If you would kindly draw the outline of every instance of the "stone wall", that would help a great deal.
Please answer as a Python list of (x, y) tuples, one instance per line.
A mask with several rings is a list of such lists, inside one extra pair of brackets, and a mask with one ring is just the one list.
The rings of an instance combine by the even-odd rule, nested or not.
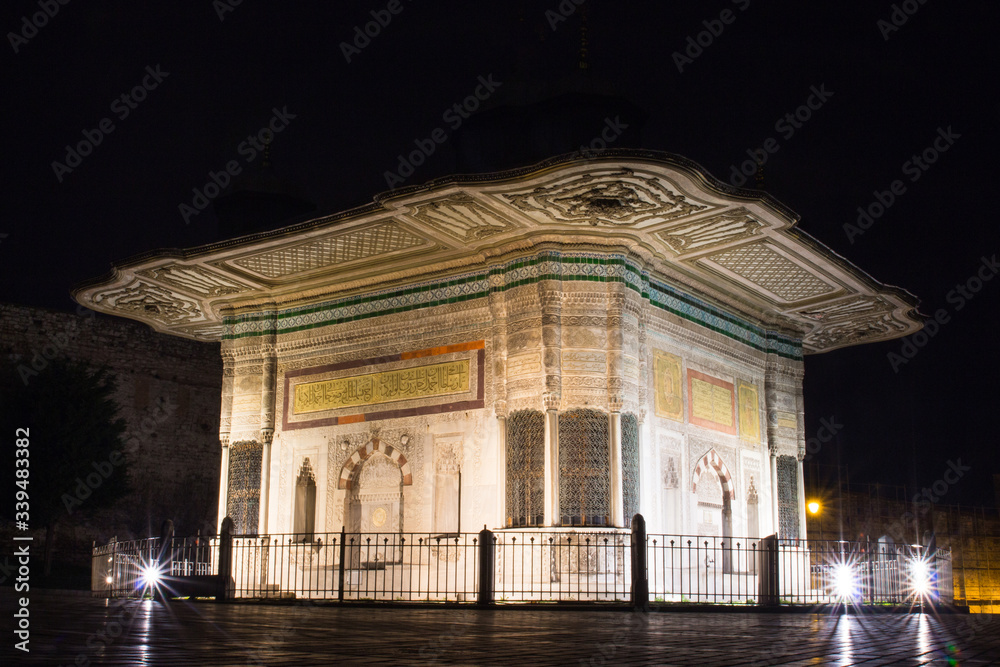
[[(61, 312), (0, 303), (0, 340), (4, 349), (10, 348), (14, 370), (25, 384), (33, 382), (55, 357), (79, 361), (94, 367), (107, 366), (118, 379), (116, 399), (127, 425), (125, 454), (128, 458), (131, 495), (109, 510), (96, 513), (87, 510), (86, 502), (74, 511), (72, 525), (79, 539), (102, 541), (114, 533), (120, 538), (158, 533), (162, 520), (173, 518), (178, 535), (215, 529), (220, 451), (218, 436), (222, 366), (218, 345), (195, 342), (156, 333), (149, 327), (129, 320), (109, 318), (79, 307), (77, 312)], [(81, 475), (89, 468), (91, 461), (81, 461)]]

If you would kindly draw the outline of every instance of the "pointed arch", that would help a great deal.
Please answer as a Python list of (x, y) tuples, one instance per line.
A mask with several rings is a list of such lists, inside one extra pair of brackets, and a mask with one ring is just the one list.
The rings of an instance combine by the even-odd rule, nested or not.
[(378, 438), (374, 438), (353, 453), (342, 466), (338, 483), (338, 489), (351, 489), (357, 472), (362, 463), (370, 457), (374, 452), (380, 452), (390, 458), (399, 466), (402, 476), (402, 485), (412, 485), (412, 473), (408, 462), (402, 452), (389, 445), (382, 443)]
[(703, 472), (709, 469), (711, 469), (718, 474), (722, 483), (724, 495), (730, 500), (736, 500), (736, 495), (731, 473), (725, 463), (714, 448), (708, 451), (697, 464), (694, 471), (692, 482), (692, 492), (696, 493), (698, 483)]

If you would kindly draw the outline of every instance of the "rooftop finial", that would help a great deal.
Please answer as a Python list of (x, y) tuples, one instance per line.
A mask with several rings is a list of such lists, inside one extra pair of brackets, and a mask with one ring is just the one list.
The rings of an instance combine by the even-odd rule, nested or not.
[(265, 141), (262, 159), (262, 168), (268, 168), (271, 166), (270, 151), (270, 141)]

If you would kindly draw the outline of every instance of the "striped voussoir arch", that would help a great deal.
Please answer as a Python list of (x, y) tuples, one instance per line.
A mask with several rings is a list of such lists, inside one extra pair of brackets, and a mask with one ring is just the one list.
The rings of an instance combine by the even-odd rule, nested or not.
[(374, 453), (379, 452), (389, 457), (399, 466), (402, 476), (402, 485), (412, 485), (412, 476), (410, 466), (404, 455), (398, 450), (389, 445), (382, 443), (378, 438), (374, 438), (352, 454), (342, 467), (338, 484), (338, 489), (351, 489), (356, 474), (362, 463)]
[(692, 483), (692, 492), (697, 493), (697, 486), (703, 472), (710, 468), (719, 475), (723, 488), (724, 493), (731, 501), (736, 499), (735, 488), (732, 481), (732, 476), (728, 468), (714, 448), (713, 448), (700, 459), (695, 468)]

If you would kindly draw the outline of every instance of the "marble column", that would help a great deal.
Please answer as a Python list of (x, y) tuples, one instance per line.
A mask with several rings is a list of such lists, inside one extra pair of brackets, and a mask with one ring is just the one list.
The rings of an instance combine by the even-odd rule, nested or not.
[(543, 397), (545, 404), (545, 475), (544, 500), (545, 504), (544, 521), (546, 526), (555, 526), (560, 524), (561, 520), (559, 509), (559, 461), (558, 438), (558, 397), (547, 394)]
[(229, 461), (229, 447), (228, 434), (226, 434), (219, 439), (222, 445), (221, 458), (217, 522), (217, 532), (221, 532), (221, 525), (228, 512), (228, 483)]
[(805, 541), (807, 536), (806, 511), (806, 505), (804, 485), (804, 471), (803, 460), (804, 452), (801, 452), (797, 459), (797, 499), (799, 535), (799, 539)]
[(498, 432), (497, 439), (497, 475), (496, 479), (497, 497), (497, 506), (496, 527), (503, 527), (507, 526), (506, 517), (506, 447), (507, 436), (506, 427), (506, 401), (498, 401), (496, 405), (497, 425)]
[(775, 452), (771, 450), (770, 457), (770, 475), (772, 530), (772, 534), (778, 534), (779, 530), (778, 488), (777, 475), (777, 456)]
[(621, 423), (621, 403), (612, 403), (609, 422), (610, 430), (610, 438), (611, 522), (614, 527), (624, 527), (624, 510), (622, 472)]

